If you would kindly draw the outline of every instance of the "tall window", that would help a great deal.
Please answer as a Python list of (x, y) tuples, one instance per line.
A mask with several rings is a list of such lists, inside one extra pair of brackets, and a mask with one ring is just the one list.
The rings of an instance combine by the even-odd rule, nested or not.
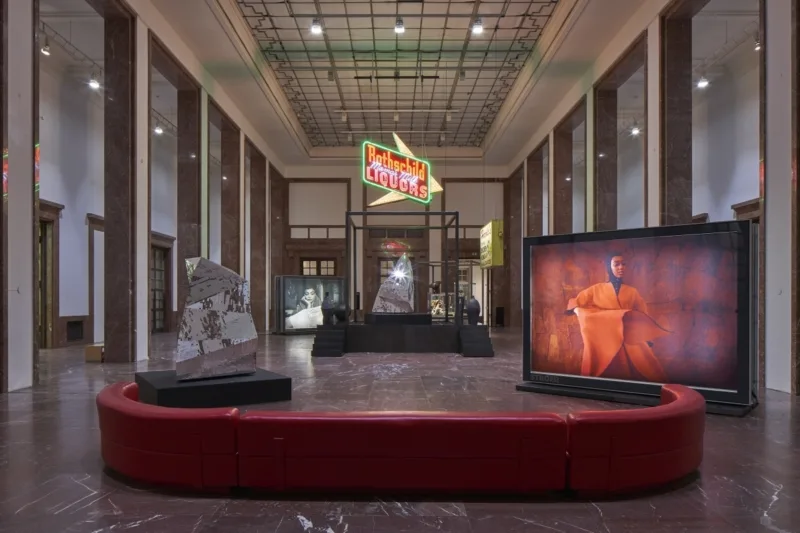
[(379, 262), (380, 276), (380, 280), (381, 284), (387, 279), (394, 268), (395, 261), (391, 259), (381, 259)]
[(303, 259), (301, 264), (302, 266), (302, 274), (305, 276), (335, 276), (335, 259)]
[(152, 301), (151, 310), (151, 320), (152, 332), (162, 332), (166, 330), (165, 316), (166, 304), (166, 291), (165, 280), (166, 258), (166, 250), (156, 247), (152, 247), (150, 260), (151, 290), (151, 297)]

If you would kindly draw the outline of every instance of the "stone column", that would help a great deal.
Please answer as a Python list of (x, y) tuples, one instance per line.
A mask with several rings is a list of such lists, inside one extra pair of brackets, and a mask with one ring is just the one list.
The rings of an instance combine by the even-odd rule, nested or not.
[(551, 234), (561, 234), (573, 232), (572, 200), (573, 142), (573, 131), (571, 125), (565, 124), (553, 131), (553, 186), (551, 190), (553, 214), (553, 222)]
[(595, 230), (601, 231), (617, 229), (617, 188), (618, 174), (617, 91), (598, 89), (595, 93), (595, 133), (596, 159), (595, 182)]
[(35, 167), (35, 147), (38, 142), (38, 8), (38, 0), (31, 2), (7, 2), (5, 16), (7, 54), (1, 57), (6, 71), (3, 100), (8, 106), (3, 111), (5, 141), (8, 148), (8, 168), (7, 197), (4, 201), (5, 216), (0, 224), (4, 235), (2, 268), (6, 283), (3, 302), (4, 328), (2, 379), (0, 383), (0, 390), (17, 390), (32, 386), (37, 381), (38, 363), (36, 301), (38, 295), (35, 272), (38, 260), (38, 201)]
[(237, 127), (227, 118), (223, 116), (221, 132), (221, 162), (223, 181), (222, 180), (221, 207), (222, 211), (221, 224), (222, 245), (221, 249), (222, 265), (241, 274), (243, 265), (240, 260), (241, 206), (240, 189), (241, 185), (240, 172), (240, 133)]
[[(270, 164), (268, 168), (269, 190), (269, 210), (268, 214), (270, 221), (269, 237), (270, 249), (270, 288), (274, 288), (274, 277), (284, 273), (284, 260), (286, 252), (286, 241), (288, 237), (288, 184), (280, 172)], [(272, 295), (269, 308), (269, 325), (274, 327), (273, 313), (276, 303), (276, 296), (271, 289), (270, 294)]]
[(135, 352), (136, 305), (137, 275), (136, 217), (138, 213), (148, 218), (148, 206), (137, 205), (137, 181), (134, 151), (136, 133), (134, 91), (135, 75), (134, 66), (135, 32), (133, 19), (125, 13), (107, 9), (105, 14), (104, 51), (104, 216), (105, 220), (104, 239), (104, 328), (105, 358), (107, 362), (128, 362), (133, 360)]
[(522, 323), (522, 307), (521, 296), (522, 288), (521, 279), (522, 271), (521, 252), (523, 233), (523, 168), (519, 167), (507, 180), (506, 189), (507, 193), (504, 208), (504, 243), (507, 266), (504, 270), (508, 276), (508, 300), (506, 324), (511, 327), (519, 327)]
[(250, 222), (250, 287), (252, 311), (256, 329), (260, 333), (268, 332), (267, 314), (268, 310), (267, 299), (267, 167), (266, 158), (254, 147), (250, 144), (249, 148), (250, 170), (250, 189), (249, 200)]
[(177, 275), (178, 317), (181, 317), (188, 294), (188, 278), (186, 274), (185, 261), (188, 258), (201, 256), (201, 202), (200, 147), (200, 90), (196, 88), (178, 89), (178, 98), (177, 141), (178, 145), (177, 186)]
[(544, 170), (543, 166), (544, 160), (544, 152), (547, 148), (546, 144), (536, 149), (528, 158), (526, 167), (527, 177), (527, 189), (526, 193), (527, 211), (527, 236), (539, 236), (543, 234), (543, 210)]
[(664, 91), (662, 101), (662, 165), (660, 219), (661, 225), (670, 225), (691, 223), (692, 215), (692, 94), (693, 87), (692, 36), (692, 22), (691, 13), (675, 15), (665, 19), (663, 26), (662, 42), (662, 86)]

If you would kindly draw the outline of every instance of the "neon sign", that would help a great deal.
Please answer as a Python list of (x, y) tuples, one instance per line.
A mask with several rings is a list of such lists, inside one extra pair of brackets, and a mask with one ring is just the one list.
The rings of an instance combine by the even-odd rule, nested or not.
[(390, 192), (399, 194), (406, 198), (426, 204), (430, 202), (432, 197), (430, 169), (430, 164), (426, 161), (401, 153), (371, 142), (365, 141), (362, 146), (362, 179), (365, 183)]

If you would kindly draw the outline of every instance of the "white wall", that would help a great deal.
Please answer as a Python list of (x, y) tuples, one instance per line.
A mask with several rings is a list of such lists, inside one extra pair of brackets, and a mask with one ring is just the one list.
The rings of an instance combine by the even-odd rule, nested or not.
[(710, 85), (703, 91), (695, 90), (693, 116), (693, 214), (708, 213), (711, 221), (729, 220), (733, 218), (732, 205), (759, 197), (759, 85), (758, 64), (759, 54), (754, 53), (751, 46), (747, 47), (746, 53), (738, 61), (730, 65), (721, 77), (712, 79)]
[[(333, 225), (340, 226), (345, 224), (345, 215), (348, 203), (347, 192), (347, 185), (343, 183), (303, 183), (291, 182), (289, 186), (289, 225)], [(324, 238), (326, 233), (324, 229), (314, 230), (316, 229), (306, 230), (300, 228), (292, 231), (292, 238), (304, 238), (308, 236), (312, 238)], [(344, 230), (330, 230), (330, 238), (345, 238)]]
[(209, 123), (209, 147), (208, 170), (208, 200), (209, 218), (208, 222), (209, 230), (209, 260), (216, 263), (221, 264), (222, 226), (222, 204), (221, 200), (222, 188), (221, 147), (221, 131), (214, 123)]
[[(693, 169), (692, 214), (709, 213), (709, 221), (724, 221), (733, 219), (732, 205), (757, 198), (759, 194), (759, 92), (758, 55), (751, 51), (728, 65), (721, 76), (712, 79), (710, 85), (704, 90), (695, 89), (693, 101)], [(624, 134), (619, 137), (618, 160), (618, 228), (642, 227), (644, 219), (643, 151), (640, 140)]]
[[(445, 211), (459, 211), (459, 225), (478, 225), (483, 226), (491, 220), (503, 218), (504, 183), (498, 182), (485, 183), (452, 182), (445, 185)], [(466, 238), (479, 238), (479, 228), (474, 229), (467, 229)]]
[[(151, 185), (151, 230), (177, 239), (177, 138), (166, 133), (161, 135), (153, 135), (150, 143)], [(177, 248), (172, 253), (172, 273), (173, 287), (177, 288)], [(177, 311), (177, 290), (172, 290), (172, 310)]]
[[(50, 69), (44, 63), (40, 77), (40, 198), (65, 205), (60, 222), (60, 267), (59, 316), (81, 316), (89, 314), (88, 289), (88, 233), (86, 223), (87, 212), (103, 216), (104, 187), (104, 165), (103, 110), (101, 97), (85, 84)], [(94, 254), (103, 254), (101, 249)], [(101, 308), (95, 312), (103, 313)]]

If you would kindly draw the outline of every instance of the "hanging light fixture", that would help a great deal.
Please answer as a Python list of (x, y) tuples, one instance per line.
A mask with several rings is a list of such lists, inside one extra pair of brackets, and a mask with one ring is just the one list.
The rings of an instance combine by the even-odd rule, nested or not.
[(398, 34), (403, 34), (405, 31), (405, 29), (402, 17), (397, 17), (394, 31)]
[(46, 56), (50, 56), (51, 54), (50, 49), (49, 40), (47, 36), (45, 36), (45, 40), (44, 44), (41, 49), (41, 53)]
[(441, 143), (444, 143), (445, 141), (445, 133), (441, 131), (439, 139)]
[(153, 131), (157, 135), (162, 135), (163, 133), (163, 129), (160, 125), (156, 125)]
[(399, 122), (400, 118), (399, 114), (400, 113), (396, 112), (394, 114), (394, 121), (395, 123)]
[(90, 78), (89, 82), (88, 83), (89, 87), (93, 89), (94, 90), (98, 90), (101, 86), (99, 81), (97, 75), (93, 73)]
[(316, 35), (320, 35), (323, 31), (320, 19), (318, 18), (314, 18), (310, 29), (312, 34)]
[(475, 35), (479, 35), (483, 33), (483, 27), (482, 20), (479, 16), (474, 22), (472, 26), (472, 34)]
[(754, 50), (758, 52), (759, 51), (760, 51), (762, 47), (761, 43), (759, 39), (756, 39), (754, 45)]
[(639, 126), (635, 123), (634, 123), (630, 131), (631, 136), (636, 137), (640, 135), (641, 134), (641, 130)]
[(697, 81), (696, 85), (698, 89), (704, 89), (708, 87), (710, 83), (708, 79), (704, 76), (703, 76)]

